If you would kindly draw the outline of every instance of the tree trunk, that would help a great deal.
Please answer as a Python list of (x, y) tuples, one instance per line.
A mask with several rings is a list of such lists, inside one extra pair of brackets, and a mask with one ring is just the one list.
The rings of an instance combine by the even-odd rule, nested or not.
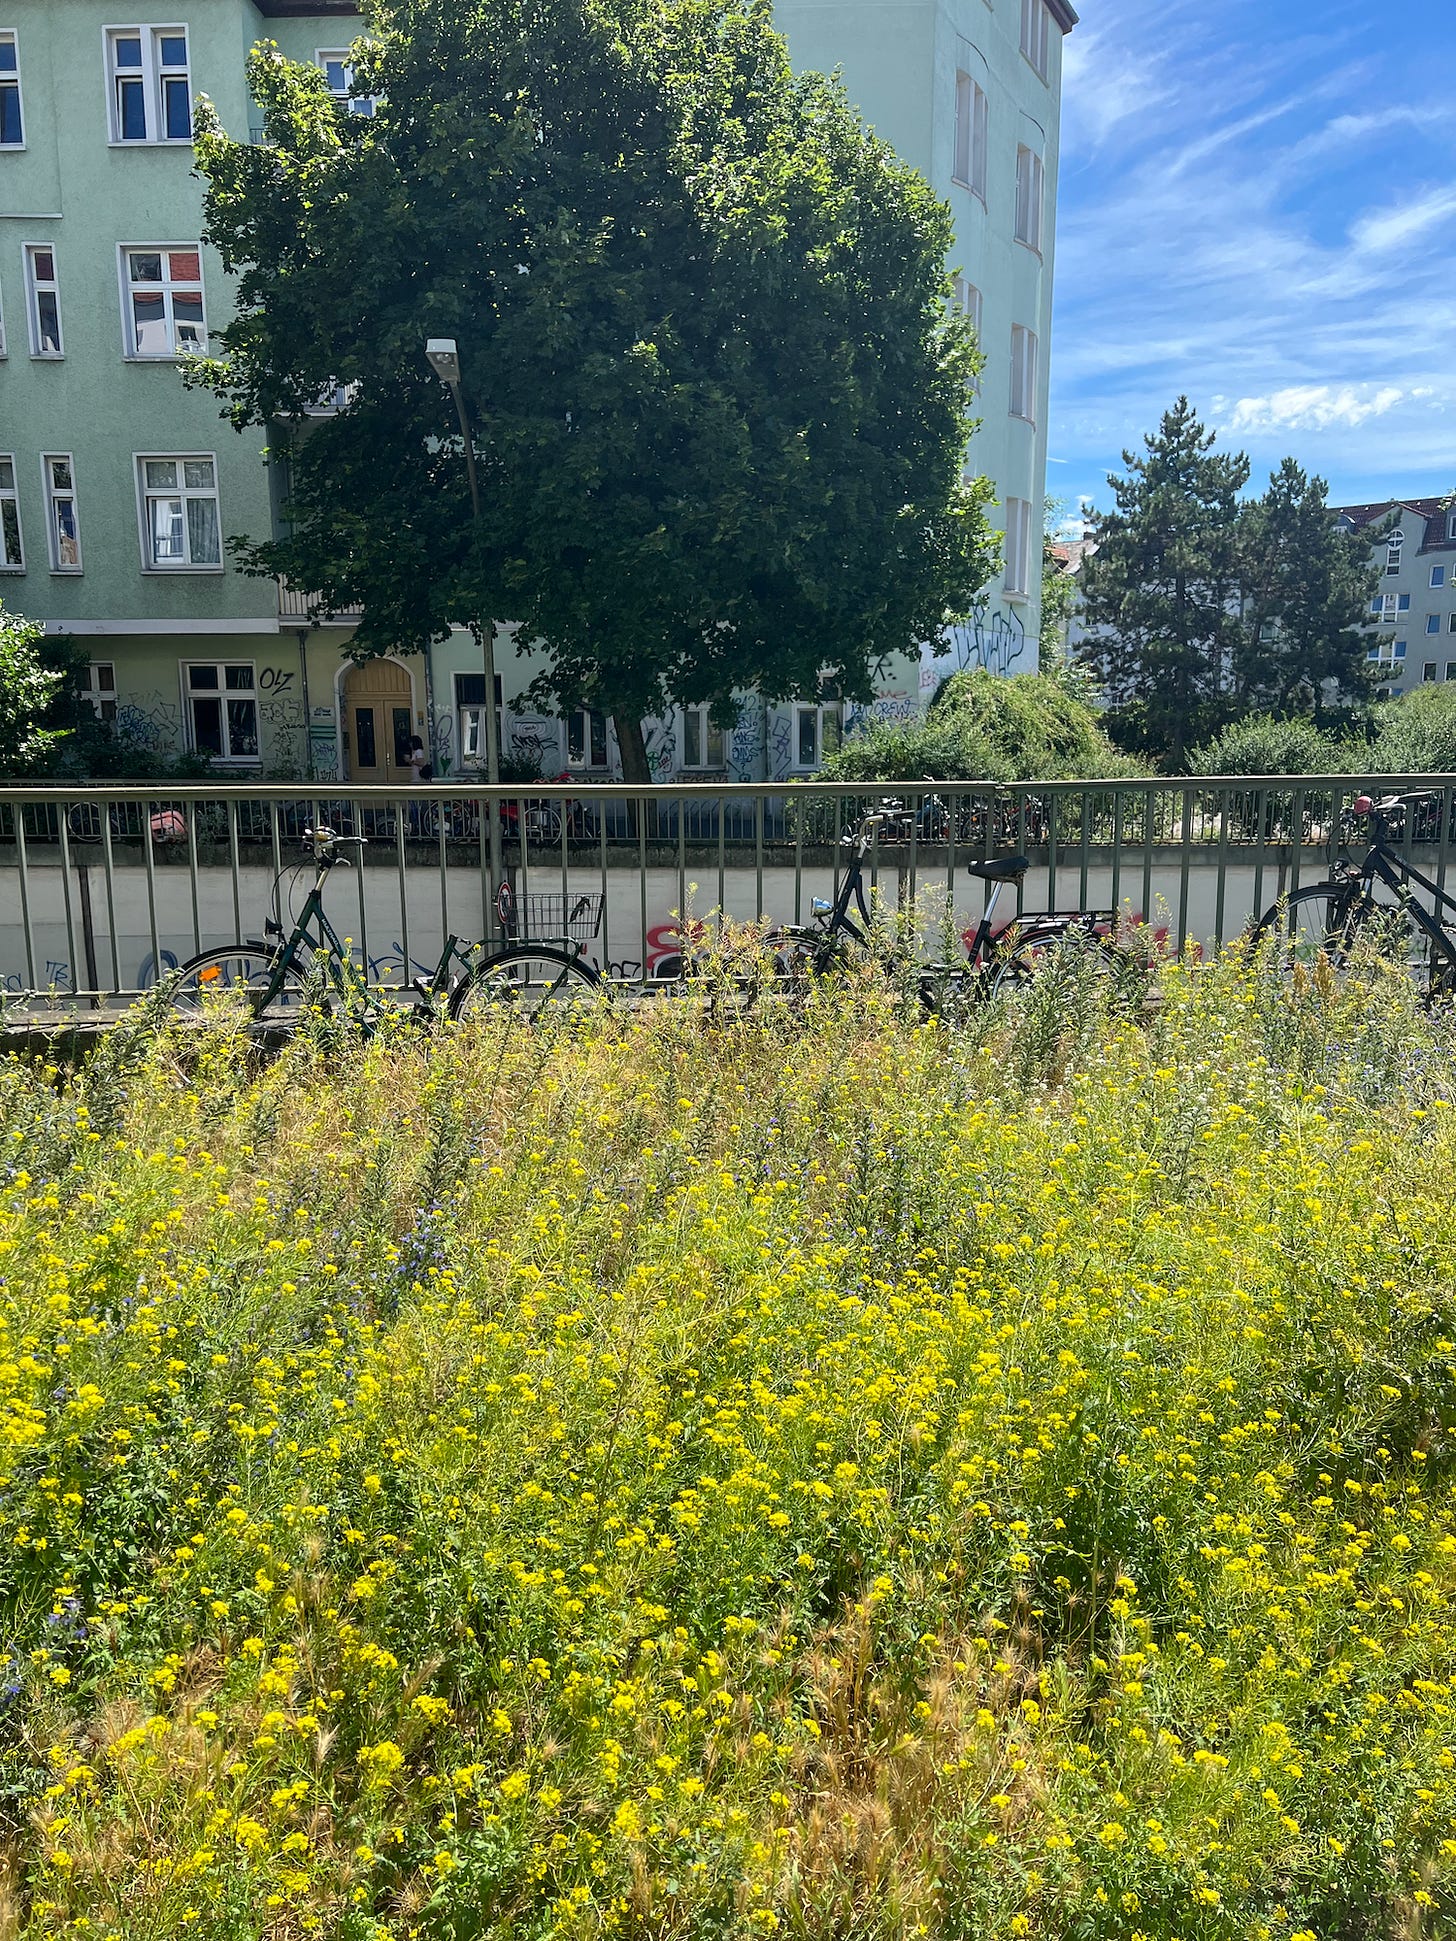
[(639, 719), (617, 713), (612, 716), (621, 759), (624, 782), (645, 786), (650, 784), (652, 780), (642, 723)]

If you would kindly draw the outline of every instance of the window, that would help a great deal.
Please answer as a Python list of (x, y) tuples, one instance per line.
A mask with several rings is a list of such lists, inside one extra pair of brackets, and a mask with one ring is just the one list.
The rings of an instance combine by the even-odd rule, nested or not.
[(11, 454), (0, 455), (0, 572), (24, 572), (24, 562), (14, 458)]
[(63, 354), (63, 346), (55, 254), (52, 246), (35, 244), (25, 246), (26, 293), (31, 355), (36, 358), (60, 358)]
[(19, 147), (24, 145), (20, 78), (18, 60), (18, 41), (14, 31), (0, 30), (0, 147)]
[(1447, 519), (1447, 541), (1456, 541), (1456, 512), (1449, 512)]
[(606, 768), (608, 759), (607, 719), (602, 711), (578, 708), (567, 715), (567, 765), (572, 768)]
[(137, 460), (142, 522), (144, 569), (150, 571), (217, 570), (222, 567), (215, 459), (211, 455), (142, 457)]
[(1444, 565), (1431, 565), (1429, 584), (1431, 588), (1440, 588), (1445, 585), (1446, 569)]
[(192, 244), (176, 248), (124, 247), (121, 252), (125, 349), (128, 358), (170, 358), (182, 351), (201, 351), (206, 345), (200, 246)]
[(1390, 641), (1377, 641), (1372, 643), (1367, 651), (1367, 660), (1387, 665), (1405, 660), (1407, 651), (1407, 642), (1401, 639)]
[(1039, 253), (1041, 248), (1044, 195), (1044, 168), (1042, 158), (1024, 144), (1017, 149), (1015, 230), (1016, 239)]
[(47, 454), (42, 457), (50, 566), (52, 573), (80, 573), (83, 569), (73, 464), (70, 454)]
[(1027, 420), (1035, 420), (1037, 388), (1037, 338), (1033, 332), (1021, 325), (1014, 325), (1012, 331), (1012, 357), (1010, 407), (1011, 414)]
[(111, 28), (107, 35), (107, 55), (110, 80), (111, 140), (115, 143), (190, 143), (192, 135), (186, 27), (146, 27)]
[(1390, 535), (1387, 546), (1387, 559), (1385, 569), (1387, 575), (1397, 574), (1400, 569), (1404, 537), (1403, 533), (1398, 530)]
[(1441, 630), (1441, 620), (1439, 614), (1432, 614), (1427, 616), (1425, 632), (1429, 634), (1439, 634)]
[(1031, 558), (1032, 509), (1030, 502), (1009, 496), (1006, 501), (1006, 540), (1003, 582), (1007, 597), (1026, 597), (1029, 591)]
[(1456, 680), (1456, 661), (1446, 662), (1445, 671), (1445, 681), (1451, 681)]
[(725, 764), (724, 734), (722, 729), (711, 722), (707, 705), (684, 707), (682, 718), (682, 766), (686, 769), (722, 769)]
[(1048, 65), (1050, 14), (1044, 0), (1022, 0), (1020, 50), (1044, 82), (1048, 77)]
[(956, 76), (956, 108), (952, 175), (955, 181), (985, 200), (988, 132), (988, 102), (984, 91), (963, 71)]
[(1432, 661), (1423, 663), (1422, 682), (1436, 682), (1438, 664)]
[[(472, 765), (485, 765), (488, 757), (484, 714), (485, 678), (483, 671), (478, 673), (457, 672), (454, 676), (454, 683), (458, 728), (458, 743), (461, 763)], [(503, 678), (497, 673), (494, 684), (497, 721), (497, 748), (503, 747), (502, 718)]]
[(106, 723), (115, 722), (117, 707), (114, 663), (90, 662), (87, 672), (87, 682), (83, 692), (90, 703), (97, 720)]
[(842, 740), (842, 705), (837, 701), (822, 703), (801, 703), (794, 706), (792, 766), (798, 769), (813, 769), (839, 750)]
[(1456, 611), (1449, 616), (1448, 629), (1452, 634), (1456, 634)]
[(193, 750), (219, 761), (256, 763), (259, 756), (258, 720), (254, 666), (250, 663), (190, 663), (183, 666), (188, 726)]
[(354, 70), (347, 51), (319, 51), (316, 56), (318, 66), (323, 69), (328, 87), (338, 104), (352, 114), (369, 117), (375, 113), (376, 103), (374, 96), (353, 96)]
[(1410, 594), (1386, 594), (1382, 596), (1377, 596), (1372, 610), (1377, 610), (1381, 624), (1394, 625), (1398, 616), (1407, 613), (1410, 607)]

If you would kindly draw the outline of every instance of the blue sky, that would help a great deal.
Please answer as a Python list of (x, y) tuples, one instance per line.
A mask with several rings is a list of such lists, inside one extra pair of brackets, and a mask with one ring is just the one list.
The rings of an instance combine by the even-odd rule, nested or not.
[(1449, 0), (1145, 0), (1078, 0), (1083, 21), (1066, 42), (1047, 489), (1074, 510), (1082, 494), (1109, 505), (1105, 476), (1184, 391), (1226, 446), (1248, 452), (1257, 486), (1286, 453), (1328, 479), (1335, 502), (1456, 489), (1456, 81)]

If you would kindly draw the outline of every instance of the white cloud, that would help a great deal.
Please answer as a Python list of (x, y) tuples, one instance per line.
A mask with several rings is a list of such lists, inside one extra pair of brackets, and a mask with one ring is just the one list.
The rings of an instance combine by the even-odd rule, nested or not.
[(1397, 386), (1307, 384), (1285, 387), (1267, 396), (1240, 398), (1230, 406), (1227, 399), (1214, 399), (1215, 422), (1234, 435), (1277, 430), (1324, 431), (1338, 427), (1354, 428), (1372, 417), (1384, 415), (1409, 395)]
[(1358, 251), (1387, 251), (1407, 245), (1433, 226), (1443, 222), (1456, 211), (1456, 189), (1431, 189), (1415, 198), (1361, 218), (1351, 228), (1351, 241)]

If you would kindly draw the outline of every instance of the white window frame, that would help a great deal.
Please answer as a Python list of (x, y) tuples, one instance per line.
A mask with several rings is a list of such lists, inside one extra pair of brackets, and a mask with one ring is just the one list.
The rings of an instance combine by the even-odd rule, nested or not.
[(1398, 529), (1388, 537), (1385, 571), (1386, 575), (1395, 575), (1400, 571), (1404, 541), (1404, 533)]
[(1423, 662), (1422, 683), (1436, 683), (1438, 672), (1438, 663), (1434, 661)]
[(1017, 149), (1016, 180), (1015, 240), (1040, 256), (1042, 248), (1042, 231), (1045, 200), (1045, 170), (1041, 156), (1024, 142)]
[(328, 63), (337, 62), (344, 71), (345, 85), (343, 92), (330, 86), (329, 90), (335, 101), (349, 113), (363, 117), (373, 117), (377, 111), (377, 96), (352, 96), (349, 91), (353, 84), (354, 64), (350, 58), (353, 49), (315, 49), (315, 63), (328, 79)]
[[(0, 480), (0, 574), (23, 574), (25, 570), (23, 527), (21, 519), (15, 453), (0, 452), (0, 465), (8, 466), (10, 477), (9, 487)], [(14, 559), (9, 557), (9, 542), (5, 533), (3, 508), (7, 505), (13, 506), (14, 535), (16, 552)]]
[[(61, 301), (59, 292), (58, 255), (52, 242), (28, 242), (23, 245), (24, 285), (30, 355), (34, 361), (61, 361), (64, 357), (64, 334)], [(40, 302), (43, 295), (50, 295), (54, 300), (57, 349), (41, 349)], [(42, 253), (50, 256), (52, 275), (46, 279), (38, 275), (37, 256)]]
[[(104, 66), (107, 79), (109, 146), (133, 149), (146, 146), (191, 147), (193, 140), (190, 27), (185, 23), (160, 24), (110, 25), (103, 29)], [(140, 79), (143, 94), (145, 135), (123, 137), (120, 88), (121, 79)], [(165, 83), (180, 76), (186, 85), (188, 102), (188, 134), (184, 137), (166, 134)], [(180, 36), (187, 42), (188, 61), (184, 67), (164, 66), (161, 56), (161, 41)], [(120, 40), (138, 38), (141, 44), (141, 67), (136, 70), (118, 68), (115, 49)]]
[[(74, 576), (84, 572), (84, 556), (74, 456), (68, 452), (48, 452), (41, 455), (43, 497), (46, 513), (47, 546), (51, 573), (57, 576)], [(57, 511), (61, 504), (70, 504), (76, 557), (75, 563), (65, 564), (60, 563), (60, 536), (57, 521)], [(64, 489), (56, 486), (52, 468), (56, 463), (69, 466), (70, 486)]]
[(1006, 543), (1003, 570), (1003, 589), (1008, 600), (1030, 598), (1031, 536), (1032, 505), (1028, 501), (1008, 495), (1005, 501), (1005, 535)]
[(1456, 512), (1448, 512), (1447, 521), (1447, 541), (1456, 541)]
[[(134, 243), (118, 245), (118, 274), (120, 283), (124, 357), (127, 361), (154, 362), (175, 361), (179, 355), (205, 352), (208, 344), (205, 286), (200, 242)], [(169, 347), (165, 352), (146, 352), (138, 347), (133, 297), (140, 290), (145, 293), (162, 295)], [(201, 337), (198, 344), (178, 348), (174, 310), (174, 293), (191, 291), (195, 288), (202, 305)], [(161, 258), (162, 276), (159, 282), (138, 284), (132, 281), (130, 259), (133, 254), (156, 254)], [(171, 275), (170, 256), (184, 252), (197, 254), (199, 272), (195, 283), (174, 281)]]
[(1453, 611), (1449, 617), (1448, 624), (1448, 630), (1451, 634), (1456, 635), (1456, 611)]
[(0, 70), (0, 92), (13, 89), (15, 96), (20, 125), (20, 140), (13, 142), (0, 141), (0, 152), (17, 153), (26, 149), (23, 91), (18, 45), (18, 30), (10, 28), (0, 29), (0, 44), (6, 44), (14, 49), (15, 65), (13, 70)]
[(1446, 567), (1442, 564), (1433, 564), (1430, 568), (1429, 587), (1435, 589), (1444, 587), (1446, 579)]
[[(260, 707), (256, 662), (238, 657), (215, 660), (198, 657), (179, 662), (185, 738), (189, 752), (206, 755), (215, 766), (260, 768), (262, 764)], [(231, 747), (232, 738), (226, 702), (230, 693), (238, 699), (251, 701), (253, 709), (253, 739), (256, 745), (255, 753), (233, 754)], [(200, 748), (197, 740), (192, 700), (215, 698), (220, 702), (219, 726), (224, 747), (220, 754)], [(195, 668), (212, 668), (218, 673), (218, 683), (215, 689), (193, 689), (192, 673)], [(226, 674), (231, 669), (247, 668), (252, 677), (252, 687), (229, 689)]]
[[(133, 454), (142, 565), (143, 573), (163, 577), (178, 575), (219, 575), (225, 570), (217, 458), (215, 452), (150, 452)], [(153, 556), (153, 530), (149, 512), (149, 500), (164, 497), (178, 499), (182, 504), (182, 533), (188, 557), (178, 562), (160, 562)], [(216, 512), (219, 558), (215, 561), (193, 563), (190, 556), (191, 536), (186, 510), (189, 501), (211, 499)], [(174, 488), (150, 488), (146, 476), (147, 464), (171, 463), (178, 467), (178, 485)], [(207, 462), (212, 466), (212, 485), (210, 490), (185, 484), (185, 464)]]
[(952, 166), (952, 181), (985, 201), (988, 140), (988, 98), (973, 76), (963, 69), (957, 71)]
[(97, 722), (106, 723), (114, 722), (117, 710), (117, 696), (114, 661), (92, 661), (88, 663), (86, 682), (81, 694), (90, 703)]
[[(727, 765), (727, 732), (711, 722), (708, 703), (681, 706), (678, 735), (680, 769), (693, 772), (702, 771), (715, 772), (725, 770)], [(697, 740), (697, 755), (695, 759), (689, 756), (690, 726)], [(715, 744), (717, 749), (716, 758), (713, 753)]]
[[(456, 711), (458, 760), (460, 765), (474, 768), (486, 766), (488, 754), (484, 734), (485, 712), (483, 702), (463, 701), (460, 684), (463, 680), (480, 681), (483, 694), (484, 673), (467, 670), (456, 670), (452, 676), (452, 688)], [(503, 676), (497, 672), (494, 682), (497, 722), (497, 747), (504, 750)]]
[[(978, 350), (983, 350), (982, 337), (983, 297), (981, 291), (958, 273), (953, 280), (953, 307), (957, 313), (969, 318), (976, 338)], [(971, 381), (970, 393), (971, 397), (979, 397), (981, 390), (981, 375), (978, 371)]]
[(1410, 595), (1391, 593), (1377, 596), (1380, 606), (1377, 623), (1384, 625), (1395, 625), (1401, 615), (1410, 612)]
[[(822, 766), (827, 753), (835, 753), (842, 746), (844, 726), (842, 701), (831, 700), (822, 702), (794, 702), (791, 715), (790, 769), (799, 773), (814, 773)], [(807, 717), (813, 717), (814, 757), (807, 762), (802, 758), (803, 722)], [(826, 749), (826, 745), (831, 739), (834, 747)]]
[(1044, 0), (1022, 0), (1020, 49), (1022, 54), (1043, 82), (1048, 81), (1051, 16)]
[(1036, 424), (1037, 402), (1037, 388), (1039, 380), (1039, 346), (1036, 334), (1029, 327), (1013, 323), (1011, 354), (1010, 414), (1031, 424)]
[[(565, 753), (565, 766), (575, 772), (602, 774), (610, 768), (611, 755), (610, 738), (611, 722), (604, 710), (579, 707), (567, 711), (563, 719), (563, 741)], [(599, 763), (592, 760), (593, 742), (590, 719), (598, 716), (602, 723), (601, 741), (603, 750), (603, 760)], [(583, 756), (574, 760), (571, 752), (573, 720), (579, 716), (584, 717), (581, 741)]]

